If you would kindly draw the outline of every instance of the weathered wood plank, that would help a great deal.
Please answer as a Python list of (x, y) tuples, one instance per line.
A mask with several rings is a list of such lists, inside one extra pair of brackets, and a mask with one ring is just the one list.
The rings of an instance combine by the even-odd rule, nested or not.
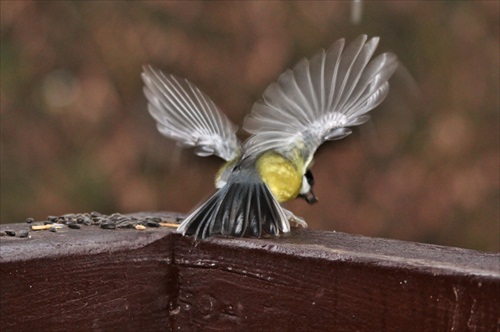
[(164, 228), (144, 231), (128, 230), (104, 230), (94, 226), (90, 226), (77, 230), (69, 229), (63, 233), (54, 233), (47, 231), (33, 232), (31, 239), (4, 237), (0, 238), (0, 331), (162, 331), (169, 330), (169, 307), (175, 293), (171, 270), (173, 242), (167, 237), (170, 231)]
[(499, 329), (500, 301), (500, 256), (467, 250), (334, 233), (296, 230), (291, 237), (270, 240), (216, 239), (198, 243), (195, 247), (189, 239), (180, 239), (175, 247), (175, 263), (179, 271), (179, 311), (174, 323), (182, 329), (209, 326), (215, 330), (315, 331), (328, 330), (353, 331), (494, 331)]
[[(35, 232), (30, 239), (0, 237), (0, 327), (1, 331), (24, 330), (66, 331), (70, 326), (82, 330), (132, 330), (155, 331), (201, 330), (282, 331), (341, 330), (376, 331), (499, 331), (500, 313), (500, 255), (461, 249), (358, 236), (348, 234), (295, 229), (289, 237), (265, 239), (231, 239), (217, 238), (196, 242), (173, 233), (167, 227), (143, 230), (102, 230), (92, 225), (78, 230), (67, 230), (63, 233)], [(27, 226), (18, 224), (5, 226), (13, 229)]]

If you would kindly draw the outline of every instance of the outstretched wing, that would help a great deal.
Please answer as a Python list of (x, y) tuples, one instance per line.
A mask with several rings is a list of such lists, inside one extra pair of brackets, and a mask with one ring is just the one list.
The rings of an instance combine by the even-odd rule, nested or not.
[(352, 132), (348, 127), (362, 124), (370, 118), (367, 113), (383, 101), (389, 90), (388, 80), (398, 66), (396, 55), (389, 53), (382, 54), (370, 61), (379, 41), (378, 36), (368, 40), (366, 35), (361, 35), (344, 49), (345, 39), (337, 40), (327, 52), (323, 50), (309, 60), (303, 59), (292, 70), (288, 70), (266, 89), (261, 99), (254, 104), (251, 114), (246, 117), (243, 129), (253, 135), (244, 145), (244, 156), (256, 155), (268, 150), (287, 151), (295, 147), (300, 149), (306, 161), (324, 141), (343, 138)]
[(240, 143), (236, 136), (237, 127), (222, 113), (210, 98), (187, 80), (178, 78), (172, 75), (167, 75), (149, 65), (143, 67), (142, 78), (145, 84), (144, 93), (149, 102), (148, 110), (157, 123), (158, 130), (165, 136), (177, 141), (179, 145), (186, 147), (196, 147), (195, 153), (200, 156), (216, 155), (227, 161), (232, 160), (240, 154)]

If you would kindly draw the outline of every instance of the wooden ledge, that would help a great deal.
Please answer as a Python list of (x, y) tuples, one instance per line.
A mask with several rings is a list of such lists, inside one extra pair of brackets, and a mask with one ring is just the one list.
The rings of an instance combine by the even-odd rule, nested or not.
[[(498, 331), (500, 319), (500, 255), (462, 249), (359, 236), (341, 233), (293, 229), (291, 236), (266, 239), (241, 239), (215, 238), (197, 242), (174, 233), (171, 228), (162, 227), (143, 230), (107, 230), (92, 226), (85, 226), (80, 229), (65, 229), (57, 233), (45, 231), (30, 232), (31, 238), (0, 236), (0, 331), (25, 331), (29, 330), (66, 331), (70, 328), (80, 330), (127, 331), (255, 330), (272, 331), (356, 330), (363, 331), (468, 331)], [(1, 225), (0, 230), (28, 229), (27, 224)]]

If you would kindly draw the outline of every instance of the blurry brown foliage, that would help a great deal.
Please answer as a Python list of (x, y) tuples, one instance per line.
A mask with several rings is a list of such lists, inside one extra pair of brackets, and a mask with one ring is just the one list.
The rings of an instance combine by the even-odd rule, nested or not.
[(1, 1), (1, 222), (20, 222), (31, 216), (42, 220), (48, 215), (96, 210), (104, 213), (155, 210), (187, 212), (213, 191), (213, 176), (220, 162), (213, 158), (198, 158), (160, 136), (147, 112), (140, 79), (141, 65), (148, 63), (189, 79), (209, 95), (238, 125), (268, 84), (304, 56), (309, 56), (341, 37), (351, 40), (360, 33), (382, 36), (379, 51), (392, 51), (398, 55), (404, 67), (393, 80), (390, 96), (372, 115), (373, 120), (342, 141), (325, 144), (320, 150), (313, 168), (317, 182), (316, 191), (321, 201), (313, 207), (297, 200), (287, 206), (306, 219), (312, 228), (347, 232), (496, 251), (499, 247), (499, 1), (473, 2), (364, 2), (362, 22), (358, 25), (351, 23), (351, 2), (89, 2), (55, 1), (45, 2)]

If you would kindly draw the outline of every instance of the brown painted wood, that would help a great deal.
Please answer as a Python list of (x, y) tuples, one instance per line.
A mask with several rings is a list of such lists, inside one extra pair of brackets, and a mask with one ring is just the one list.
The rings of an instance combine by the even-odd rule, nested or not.
[(216, 239), (200, 243), (196, 246), (188, 239), (180, 239), (175, 247), (175, 261), (179, 271), (179, 312), (174, 324), (182, 330), (209, 326), (213, 329), (253, 331), (433, 331), (494, 331), (499, 329), (500, 305), (500, 256), (461, 249), (373, 238), (337, 233), (296, 230), (291, 237), (270, 240)]
[[(196, 242), (173, 233), (167, 228), (149, 228), (145, 231), (127, 230), (104, 230), (91, 225), (78, 230), (67, 229), (64, 233), (32, 232), (30, 239), (0, 237), (0, 330), (5, 331), (48, 330), (53, 331), (81, 330), (122, 331), (191, 331), (195, 330), (264, 331), (500, 331), (500, 254), (336, 233), (295, 229), (289, 237), (266, 239), (231, 239), (217, 238)], [(1, 226), (18, 229), (27, 225), (17, 224)]]
[[(68, 229), (54, 233), (47, 231), (31, 232), (31, 239), (0, 237), (0, 331), (168, 331), (170, 327), (169, 316), (170, 304), (175, 293), (175, 286), (172, 282), (172, 242), (168, 236), (171, 231), (165, 228), (149, 229), (143, 231), (131, 230), (105, 230), (91, 225), (78, 230)], [(28, 228), (24, 225), (3, 225), (2, 227), (11, 229)]]

